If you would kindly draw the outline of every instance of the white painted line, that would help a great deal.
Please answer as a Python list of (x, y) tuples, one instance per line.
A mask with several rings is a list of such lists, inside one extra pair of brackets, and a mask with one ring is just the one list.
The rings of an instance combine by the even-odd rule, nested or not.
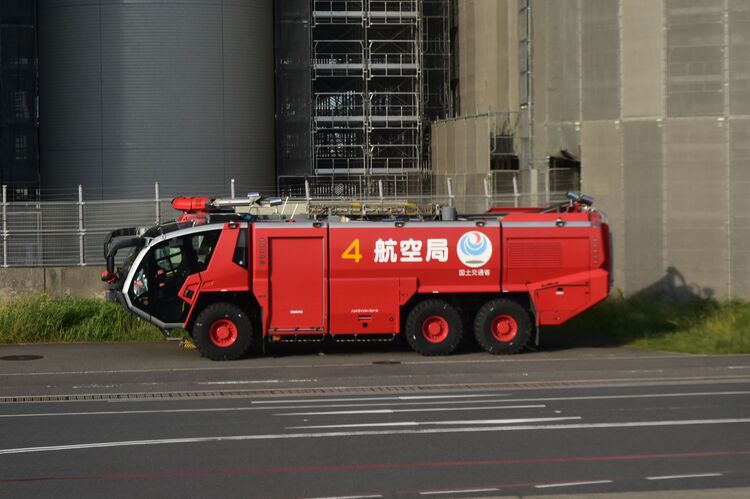
[(540, 403), (536, 405), (497, 406), (454, 407), (421, 408), (417, 409), (383, 409), (361, 410), (339, 411), (306, 412), (288, 413), (284, 413), (274, 414), (274, 416), (301, 416), (324, 415), (344, 415), (367, 414), (390, 414), (406, 412), (432, 412), (455, 411), (480, 410), (510, 409), (543, 408), (547, 406)]
[(498, 393), (493, 394), (482, 394), (440, 395), (430, 395), (408, 396), (399, 396), (398, 399), (406, 401), (411, 400), (443, 399), (471, 398), (483, 398), (495, 396), (507, 396), (510, 394)]
[(535, 488), (543, 489), (544, 488), (565, 487), (572, 486), (589, 485), (600, 484), (613, 483), (613, 480), (598, 480), (596, 481), (589, 481), (573, 482), (555, 483), (551, 484), (535, 485)]
[[(0, 414), (0, 419), (7, 419), (27, 417), (49, 417), (82, 416), (120, 415), (143, 414), (160, 414), (183, 413), (231, 412), (240, 411), (265, 411), (285, 409), (315, 408), (326, 407), (351, 407), (351, 405), (345, 404), (340, 405), (318, 406), (291, 406), (269, 407), (239, 407), (205, 408), (167, 409), (153, 409), (133, 410), (111, 411), (89, 411), (67, 412), (37, 413)], [(432, 402), (414, 403), (417, 404), (456, 404), (475, 403), (479, 401), (445, 401), (443, 402)], [(506, 402), (503, 400), (484, 400), (480, 402)], [(543, 405), (530, 405), (528, 406), (516, 406), (519, 407), (546, 407)], [(379, 413), (374, 411), (363, 411), (363, 413)], [(385, 409), (381, 413), (388, 413), (389, 410)], [(383, 404), (364, 404), (367, 405), (385, 405)], [(451, 408), (449, 410), (460, 410)], [(360, 406), (355, 403), (355, 407)], [(358, 411), (352, 411), (354, 414)]]
[(565, 401), (594, 400), (636, 399), (660, 398), (675, 397), (710, 396), (741, 395), (745, 395), (750, 394), (750, 391), (726, 391), (722, 392), (703, 392), (671, 393), (641, 394), (615, 395), (580, 396), (564, 397), (550, 397), (530, 398), (510, 399), (506, 402), (542, 402)]
[(490, 394), (468, 394), (452, 395), (406, 396), (356, 397), (337, 398), (325, 399), (316, 399), (312, 397), (306, 399), (286, 400), (272, 400), (252, 401), (253, 404), (283, 404), (300, 403), (323, 402), (341, 402), (364, 401), (377, 401), (398, 400), (402, 401), (411, 400), (457, 399), (476, 398), (484, 398), (500, 396), (506, 396), (509, 394), (501, 394), (494, 393)]
[(359, 499), (376, 498), (380, 498), (384, 496), (380, 495), (357, 495), (355, 496), (333, 496), (327, 497), (309, 498), (306, 499)]
[(0, 417), (5, 419), (26, 417), (45, 417), (68, 416), (90, 416), (113, 415), (150, 414), (190, 413), (215, 412), (252, 411), (263, 410), (267, 408), (247, 407), (238, 407), (236, 408), (205, 408), (185, 409), (141, 410), (119, 411), (101, 411), (79, 412), (51, 413), (33, 413), (11, 414), (2, 414)]
[(189, 443), (231, 442), (312, 438), (327, 438), (361, 436), (414, 435), (479, 432), (559, 430), (605, 428), (621, 428), (667, 426), (704, 425), (750, 423), (750, 418), (731, 419), (658, 421), (583, 424), (533, 425), (445, 428), (436, 428), (389, 430), (352, 431), (304, 433), (266, 434), (203, 437), (101, 442), (63, 445), (0, 449), (0, 455), (19, 454), (68, 450), (155, 445), (167, 445)]
[(733, 370), (738, 369), (750, 369), (750, 366), (728, 366), (727, 369)]
[(485, 424), (509, 424), (532, 423), (571, 420), (580, 420), (582, 417), (555, 417), (553, 418), (534, 418), (512, 419), (476, 420), (446, 421), (439, 421), (417, 422), (412, 421), (402, 422), (381, 422), (353, 424), (325, 425), (301, 426), (295, 426), (287, 427), (287, 429), (323, 429), (346, 428), (361, 428), (391, 426), (416, 426), (439, 425), (462, 425)]
[(647, 477), (645, 478), (648, 480), (666, 480), (675, 479), (692, 478), (713, 477), (720, 476), (724, 475), (721, 473), (705, 473), (703, 474), (697, 474), (675, 475)]
[(438, 495), (453, 494), (470, 493), (489, 492), (498, 491), (501, 489), (495, 488), (477, 488), (475, 489), (461, 489), (453, 490), (431, 491), (419, 492), (420, 495)]
[(197, 382), (196, 385), (233, 385), (256, 384), (266, 384), (289, 383), (306, 383), (319, 381), (316, 379), (294, 379), (284, 380), (274, 379), (272, 380), (246, 380), (228, 381), (206, 382)]
[[(702, 392), (670, 393), (642, 394), (612, 395), (603, 395), (560, 397), (547, 397), (489, 400), (452, 400), (429, 402), (410, 402), (404, 405), (462, 404), (467, 403), (513, 402), (515, 403), (593, 400), (638, 399), (677, 397), (710, 396), (743, 395), (750, 394), (750, 390), (744, 391)], [(304, 403), (308, 404), (322, 402), (338, 402), (383, 401), (383, 403), (349, 404), (332, 405), (328, 404), (323, 406), (311, 405), (305, 405), (290, 407), (276, 407), (272, 409), (307, 408), (360, 407), (369, 407), (387, 405), (391, 400), (402, 401), (419, 398), (464, 398), (487, 397), (506, 396), (510, 394), (495, 394), (479, 395), (469, 395), (410, 397), (368, 397), (360, 398), (314, 399), (267, 401), (252, 401), (251, 404), (265, 404)]]

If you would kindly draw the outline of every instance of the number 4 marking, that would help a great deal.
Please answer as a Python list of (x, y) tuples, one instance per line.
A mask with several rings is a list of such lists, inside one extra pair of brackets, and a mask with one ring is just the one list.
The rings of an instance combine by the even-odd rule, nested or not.
[(359, 239), (355, 239), (346, 249), (341, 256), (342, 259), (354, 260), (358, 264), (363, 257), (360, 251), (360, 246)]

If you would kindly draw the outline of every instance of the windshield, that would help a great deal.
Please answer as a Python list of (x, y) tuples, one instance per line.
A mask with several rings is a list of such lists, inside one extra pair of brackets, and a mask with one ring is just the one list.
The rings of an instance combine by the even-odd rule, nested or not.
[(121, 279), (127, 276), (134, 261), (144, 245), (145, 241), (141, 239), (141, 242), (135, 246), (131, 248), (124, 261), (122, 265), (119, 269)]

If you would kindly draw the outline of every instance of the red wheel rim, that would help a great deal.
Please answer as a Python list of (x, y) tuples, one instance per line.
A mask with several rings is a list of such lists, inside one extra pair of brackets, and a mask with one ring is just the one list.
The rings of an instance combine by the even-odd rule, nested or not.
[(503, 342), (509, 342), (514, 339), (518, 331), (518, 323), (512, 316), (504, 314), (496, 317), (492, 320), (491, 330), (493, 337), (497, 340)]
[(448, 337), (449, 331), (449, 325), (446, 319), (441, 316), (434, 315), (428, 317), (423, 321), (421, 329), (424, 338), (431, 343), (441, 343)]
[(209, 337), (212, 343), (217, 346), (222, 348), (231, 346), (237, 339), (238, 335), (238, 331), (237, 327), (233, 321), (226, 319), (221, 319), (214, 322), (209, 329)]

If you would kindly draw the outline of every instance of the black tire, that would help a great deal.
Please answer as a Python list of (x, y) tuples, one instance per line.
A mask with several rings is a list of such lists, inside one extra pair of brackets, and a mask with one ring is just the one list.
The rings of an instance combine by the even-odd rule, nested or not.
[(197, 348), (202, 355), (213, 360), (235, 360), (246, 354), (253, 344), (254, 334), (252, 323), (244, 310), (236, 305), (229, 303), (216, 303), (207, 307), (200, 312), (193, 325), (191, 332), (194, 341)]
[(532, 320), (527, 310), (517, 302), (506, 299), (494, 299), (484, 304), (478, 311), (474, 321), (474, 335), (477, 342), (484, 350), (492, 354), (515, 354), (522, 350), (532, 337)]
[(408, 314), (405, 324), (406, 339), (412, 349), (425, 356), (447, 355), (453, 352), (461, 342), (463, 331), (462, 321), (459, 313), (453, 306), (443, 300), (437, 299), (428, 299), (417, 304)]

